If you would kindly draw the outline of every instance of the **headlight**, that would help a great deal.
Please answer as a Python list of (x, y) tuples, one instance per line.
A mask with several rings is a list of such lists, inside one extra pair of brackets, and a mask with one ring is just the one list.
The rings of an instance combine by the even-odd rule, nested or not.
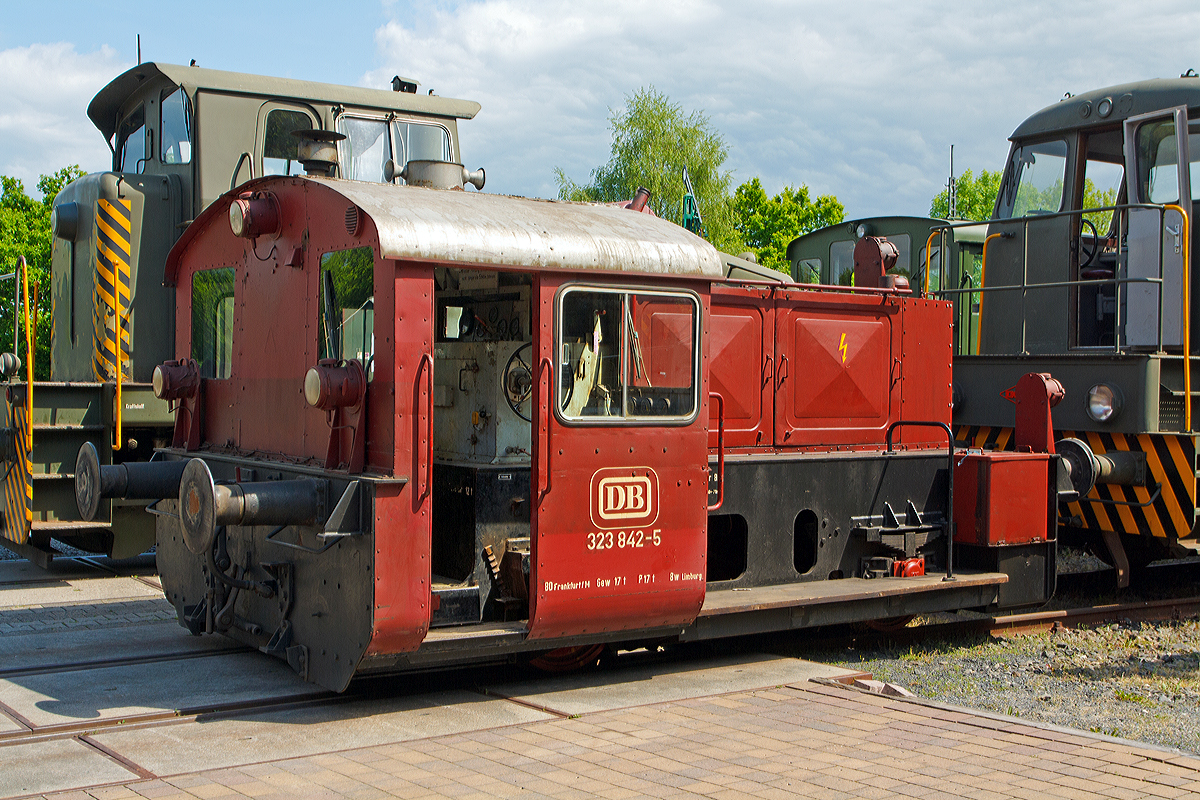
[(1119, 414), (1122, 404), (1122, 398), (1119, 389), (1115, 386), (1107, 384), (1097, 384), (1089, 390), (1087, 398), (1087, 412), (1090, 418), (1097, 422), (1107, 422), (1112, 420)]

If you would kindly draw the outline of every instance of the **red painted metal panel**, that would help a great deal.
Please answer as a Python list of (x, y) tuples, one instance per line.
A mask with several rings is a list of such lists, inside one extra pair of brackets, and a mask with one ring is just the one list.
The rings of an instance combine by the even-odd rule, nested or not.
[[(714, 286), (711, 297), (709, 356), (709, 371), (712, 390), (723, 395), (725, 406), (725, 444), (726, 448), (771, 446), (773, 438), (774, 319), (775, 313), (770, 290), (761, 288)], [(710, 405), (709, 448), (717, 447), (716, 403)]]
[(894, 297), (874, 295), (824, 295), (794, 291), (785, 293), (776, 301), (776, 416), (775, 445), (784, 447), (805, 446), (833, 447), (883, 442), (886, 429), (899, 405), (901, 301)]
[(546, 274), (535, 281), (535, 326), (540, 367), (536, 401), (543, 415), (534, 429), (534, 508), (532, 530), (530, 639), (541, 639), (607, 631), (630, 630), (686, 624), (697, 616), (704, 599), (707, 513), (707, 381), (700, 379), (700, 409), (694, 421), (686, 425), (625, 425), (565, 424), (552, 412), (555, 360), (554, 313), (556, 294), (563, 280)]
[[(915, 298), (907, 301), (903, 313), (902, 351), (901, 419), (951, 422), (951, 395), (953, 343), (952, 339), (953, 313), (952, 304), (948, 302)], [(936, 428), (907, 426), (896, 430), (896, 441), (907, 445), (920, 444), (946, 446), (946, 436)]]
[(955, 541), (968, 544), (991, 545), (1026, 543), (1047, 540), (1050, 455), (1042, 453), (987, 452), (969, 454), (955, 464)]
[[(432, 488), (430, 480), (432, 469), (432, 400), (433, 268), (419, 265), (397, 264), (391, 292), (396, 301), (394, 314), (387, 319), (393, 326), (387, 337), (393, 341), (394, 363), (383, 363), (377, 350), (375, 368), (377, 377), (390, 371), (394, 387), (394, 439), (393, 460), (396, 477), (407, 477), (407, 483), (382, 484), (377, 490), (375, 517), (375, 562), (374, 631), (368, 654), (415, 651), (429, 629), (430, 612)], [(377, 305), (376, 326), (378, 343), (381, 316)], [(377, 267), (377, 288), (382, 282), (378, 278), (382, 270)]]

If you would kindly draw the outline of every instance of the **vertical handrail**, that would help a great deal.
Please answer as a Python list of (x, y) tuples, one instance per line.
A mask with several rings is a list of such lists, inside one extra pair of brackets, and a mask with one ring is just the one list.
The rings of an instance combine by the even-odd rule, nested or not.
[(121, 287), (120, 265), (114, 265), (114, 303), (115, 321), (114, 325), (115, 337), (114, 355), (116, 370), (116, 376), (114, 420), (114, 439), (111, 446), (114, 452), (121, 450), (123, 437), (123, 402), (122, 397), (123, 375), (123, 355), (121, 301), (120, 295)]
[(717, 447), (718, 469), (718, 496), (715, 505), (707, 505), (707, 511), (711, 512), (719, 510), (723, 506), (724, 492), (725, 465), (724, 450), (724, 425), (725, 421), (723, 396), (719, 393), (709, 392), (710, 399), (716, 399), (718, 408), (718, 432)]
[[(432, 483), (432, 471), (433, 433), (432, 410), (429, 406), (432, 401), (433, 357), (428, 353), (423, 353), (419, 362), (414, 383), (413, 408), (413, 440), (412, 444), (413, 468), (413, 477), (416, 483), (415, 497), (419, 500), (423, 499), (430, 490)], [(423, 406), (421, 402), (421, 395), (423, 375), (428, 363), (430, 403)], [(427, 418), (428, 441), (426, 447), (422, 448), (419, 440), (422, 430), (421, 419), (424, 414)], [(422, 455), (425, 455), (425, 465), (421, 464)]]
[(945, 581), (952, 581), (956, 580), (953, 574), (953, 561), (954, 515), (953, 500), (954, 496), (953, 481), (955, 466), (954, 456), (955, 440), (952, 430), (946, 423), (938, 421), (899, 420), (890, 424), (886, 432), (887, 453), (893, 453), (892, 435), (895, 429), (902, 426), (939, 427), (948, 435), (948, 492), (946, 533), (947, 537), (946, 558), (947, 563)]
[[(985, 283), (988, 245), (994, 238), (1010, 238), (1013, 234), (1005, 232), (988, 235), (985, 239), (982, 246), (981, 265), (980, 289), (984, 289)], [(980, 310), (977, 322), (976, 337), (976, 355), (980, 355), (982, 324), (982, 315), (984, 294), (981, 290), (979, 297)]]
[[(537, 489), (539, 498), (550, 490), (551, 481), (550, 460), (550, 420), (553, 390), (553, 363), (549, 357), (543, 357), (539, 362), (537, 380), (540, 388), (544, 377), (546, 381), (545, 386), (541, 393), (538, 412), (539, 423), (544, 422), (544, 426), (538, 437), (537, 458), (537, 474), (538, 484)], [(543, 459), (543, 448), (546, 455)]]
[[(928, 238), (926, 244), (926, 258), (924, 288), (923, 296), (928, 296), (930, 288), (931, 248), (933, 239), (941, 233), (944, 233), (944, 229), (933, 230)], [(945, 265), (944, 253), (939, 251), (939, 257), (942, 258), (942, 265)]]
[(1190, 341), (1190, 300), (1191, 296), (1190, 273), (1190, 229), (1188, 215), (1179, 204), (1168, 204), (1164, 208), (1178, 212), (1182, 219), (1182, 260), (1183, 278), (1182, 283), (1184, 304), (1183, 317), (1185, 404), (1185, 432), (1190, 433), (1192, 429), (1191, 416), (1191, 392), (1190, 369), (1191, 350)]
[(22, 254), (19, 258), (22, 274), (24, 302), (23, 317), (26, 340), (27, 352), (26, 366), (27, 370), (26, 403), (26, 447), (27, 457), (32, 458), (33, 438), (33, 404), (34, 362), (34, 343), (31, 336), (31, 326), (29, 314), (29, 291), (28, 268), (26, 259)]

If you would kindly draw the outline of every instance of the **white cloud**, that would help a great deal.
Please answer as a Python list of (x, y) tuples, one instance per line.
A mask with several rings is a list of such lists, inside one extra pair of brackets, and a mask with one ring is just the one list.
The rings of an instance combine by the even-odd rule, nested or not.
[(105, 170), (112, 162), (107, 146), (86, 115), (87, 105), (98, 90), (131, 64), (124, 63), (111, 48), (103, 47), (91, 53), (79, 54), (70, 43), (54, 43), (0, 50), (0, 111), (0, 174), (20, 178), (31, 196), (37, 196), (36, 184), (39, 176), (72, 164), (78, 164), (88, 171)]
[(1064, 94), (1142, 78), (1176, 76), (1193, 64), (1200, 13), (1182, 0), (1170, 0), (1141, 15), (1119, 0), (1072, 0), (1055, 5), (1017, 0), (1002, 5), (821, 1), (724, 3), (695, 0), (658, 4), (620, 0), (601, 4), (550, 0), (483, 0), (473, 2), (388, 8), (395, 17), (376, 32), (378, 67), (363, 76), (369, 85), (386, 86), (394, 73), (414, 77), (440, 94), (479, 100), (484, 108), (476, 119), (461, 126), (465, 159), (488, 167), (489, 190), (554, 197), (554, 166), (581, 182), (609, 156), (608, 116), (631, 92), (651, 84), (688, 109), (703, 109), (730, 145), (728, 164), (738, 182), (759, 175), (769, 190), (805, 182), (814, 193), (836, 193), (852, 215), (927, 212), (929, 200), (945, 182), (950, 144), (956, 144), (956, 169), (1000, 169), (1007, 147), (1006, 138), (1021, 120)]

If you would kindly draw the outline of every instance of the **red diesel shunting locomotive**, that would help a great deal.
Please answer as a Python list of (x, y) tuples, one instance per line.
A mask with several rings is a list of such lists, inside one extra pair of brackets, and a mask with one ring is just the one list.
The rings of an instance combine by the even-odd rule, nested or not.
[(726, 277), (754, 270), (672, 223), (630, 209), (311, 177), (264, 177), (213, 203), (184, 234), (169, 256), (165, 281), (177, 290), (176, 360), (155, 371), (155, 392), (177, 404), (174, 443), (146, 466), (154, 481), (80, 461), (76, 481), (82, 507), (95, 494), (158, 495), (158, 563), (165, 591), (192, 632), (219, 632), (282, 657), (310, 681), (341, 691), (355, 674), (480, 661), (558, 650), (560, 664), (593, 659), (600, 646), (700, 639), (948, 609), (1039, 604), (1054, 587), (1054, 464), (1049, 453), (1025, 455), (1018, 468), (1036, 518), (1025, 536), (991, 485), (1013, 485), (1009, 461), (973, 453), (971, 508), (950, 551), (952, 459), (945, 438), (950, 417), (951, 305), (908, 295), (907, 288), (821, 287)]

